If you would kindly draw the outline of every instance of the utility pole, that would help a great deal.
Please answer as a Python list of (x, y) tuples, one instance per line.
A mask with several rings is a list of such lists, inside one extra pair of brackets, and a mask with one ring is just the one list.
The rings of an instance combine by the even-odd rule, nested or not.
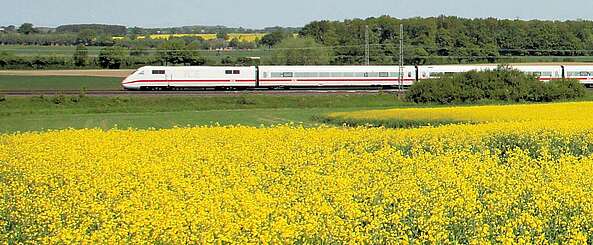
[(368, 25), (365, 25), (365, 65), (370, 65), (370, 51), (369, 38), (369, 34)]
[(400, 32), (399, 55), (399, 89), (401, 92), (403, 88), (404, 70), (404, 62), (403, 43), (403, 24), (400, 24)]

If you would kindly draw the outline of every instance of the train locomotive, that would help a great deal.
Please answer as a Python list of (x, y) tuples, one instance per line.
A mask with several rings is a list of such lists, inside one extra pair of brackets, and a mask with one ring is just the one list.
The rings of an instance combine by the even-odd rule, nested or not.
[[(473, 70), (481, 71), (497, 69), (497, 65), (436, 65), (434, 66), (405, 66), (401, 68), (397, 66), (252, 66), (234, 67), (212, 66), (149, 66), (141, 67), (122, 81), (122, 87), (127, 90), (173, 90), (196, 89), (239, 89), (312, 88), (345, 88), (352, 87), (363, 88), (378, 87), (385, 88), (406, 87), (411, 85), (416, 81), (441, 77), (446, 74), (465, 72)], [(543, 81), (566, 78), (577, 79), (587, 87), (593, 86), (593, 65), (517, 65), (512, 68), (537, 77)]]

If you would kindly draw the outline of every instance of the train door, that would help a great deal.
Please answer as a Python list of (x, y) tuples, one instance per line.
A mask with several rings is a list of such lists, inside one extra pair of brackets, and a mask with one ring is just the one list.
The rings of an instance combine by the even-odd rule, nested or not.
[(165, 76), (166, 86), (169, 87), (170, 87), (173, 80), (173, 72), (169, 70), (165, 72)]

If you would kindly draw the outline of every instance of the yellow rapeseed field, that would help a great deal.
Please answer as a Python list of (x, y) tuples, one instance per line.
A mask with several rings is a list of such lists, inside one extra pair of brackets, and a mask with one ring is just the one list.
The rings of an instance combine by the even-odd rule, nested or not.
[[(217, 38), (217, 34), (212, 34), (157, 34), (149, 35), (151, 39), (162, 39), (167, 40), (173, 37), (197, 37), (201, 38), (205, 40), (211, 40)], [(262, 38), (266, 33), (228, 33), (228, 40), (238, 39), (237, 40), (245, 42), (254, 42)], [(145, 39), (147, 36), (138, 36), (137, 39)], [(119, 40), (125, 37), (113, 37), (114, 40)]]
[[(593, 124), (585, 120), (588, 115), (573, 115), (575, 120), (502, 121), (480, 124), (464, 124), (408, 129), (312, 127), (289, 125), (266, 128), (217, 126), (155, 130), (104, 130), (94, 129), (18, 133), (0, 136), (0, 241), (34, 243), (378, 243), (492, 243), (515, 244), (567, 243), (584, 244), (593, 242)], [(522, 110), (525, 116), (539, 112), (526, 105)], [(587, 114), (588, 103), (583, 103), (580, 113)], [(574, 104), (558, 104), (559, 109)]]
[(591, 120), (593, 117), (593, 102), (569, 102), (567, 103), (545, 104), (530, 104), (508, 105), (469, 106), (451, 107), (423, 108), (415, 108), (393, 109), (335, 113), (328, 115), (333, 118), (338, 118), (360, 120), (420, 120), (424, 121), (431, 120), (453, 120), (473, 122), (490, 122), (513, 121), (554, 120)]

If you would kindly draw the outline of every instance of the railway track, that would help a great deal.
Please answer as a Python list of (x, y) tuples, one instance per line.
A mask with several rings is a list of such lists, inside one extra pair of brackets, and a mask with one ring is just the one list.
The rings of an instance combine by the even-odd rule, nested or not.
[(314, 89), (290, 89), (288, 90), (252, 90), (236, 91), (232, 90), (228, 91), (224, 90), (220, 91), (216, 90), (193, 90), (171, 91), (136, 91), (114, 90), (90, 90), (82, 92), (79, 90), (0, 90), (0, 96), (54, 96), (58, 95), (73, 96), (84, 94), (86, 96), (165, 96), (231, 96), (255, 94), (270, 95), (293, 95), (338, 94), (366, 94), (389, 93), (397, 93), (402, 91), (395, 89), (376, 89), (372, 90), (366, 89), (326, 89), (322, 90)]

